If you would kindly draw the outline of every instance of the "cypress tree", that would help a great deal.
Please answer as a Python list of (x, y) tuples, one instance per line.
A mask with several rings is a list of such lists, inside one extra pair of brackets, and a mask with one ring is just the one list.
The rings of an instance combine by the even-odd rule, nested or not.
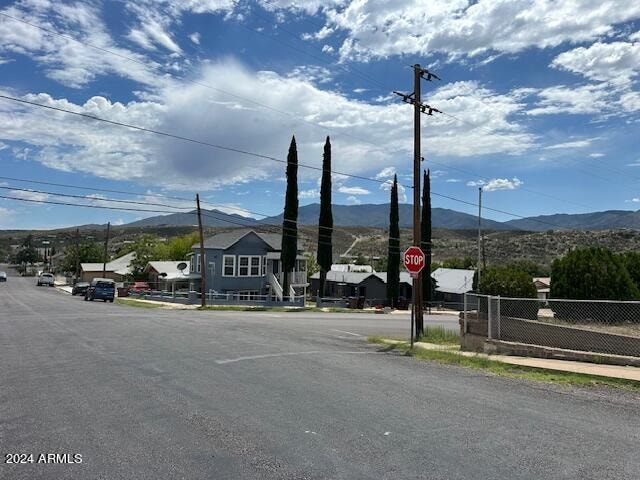
[(432, 249), (432, 232), (431, 209), (430, 186), (430, 177), (428, 169), (423, 175), (422, 209), (421, 214), (421, 247), (425, 255), (425, 266), (421, 273), (422, 277), (422, 284), (423, 300), (429, 308), (434, 296), (434, 285), (431, 277)]
[(387, 277), (387, 299), (391, 307), (396, 307), (398, 303), (400, 276), (400, 242), (398, 192), (397, 177), (395, 174), (391, 190), (389, 235), (388, 248)]
[(283, 299), (289, 296), (289, 273), (294, 269), (297, 252), (297, 234), (298, 200), (297, 173), (298, 165), (297, 149), (294, 135), (292, 138), (287, 158), (286, 174), (287, 182), (284, 211), (281, 256), (281, 263), (283, 275)]
[(319, 289), (321, 297), (325, 295), (325, 288), (326, 274), (330, 270), (332, 262), (332, 235), (333, 223), (331, 199), (331, 147), (329, 135), (324, 146), (323, 163), (320, 196), (320, 207), (317, 254), (317, 261), (320, 268), (320, 276)]

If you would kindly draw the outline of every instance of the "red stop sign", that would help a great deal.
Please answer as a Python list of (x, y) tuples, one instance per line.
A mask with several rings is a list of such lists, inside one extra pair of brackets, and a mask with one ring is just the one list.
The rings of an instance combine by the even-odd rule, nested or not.
[(419, 247), (415, 246), (411, 246), (405, 251), (403, 259), (405, 268), (412, 274), (417, 274), (424, 268), (425, 264), (425, 254)]

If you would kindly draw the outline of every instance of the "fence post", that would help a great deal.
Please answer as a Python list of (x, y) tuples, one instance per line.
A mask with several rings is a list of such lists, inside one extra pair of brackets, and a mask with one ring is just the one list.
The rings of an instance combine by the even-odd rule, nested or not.
[(497, 299), (497, 317), (496, 315), (497, 321), (497, 340), (501, 340), (501, 306), (500, 297), (498, 294)]
[(467, 299), (467, 295), (466, 291), (463, 295), (463, 334), (467, 334), (467, 304), (468, 306)]
[(488, 339), (491, 340), (492, 338), (492, 296), (488, 294), (487, 299), (487, 311), (488, 333)]

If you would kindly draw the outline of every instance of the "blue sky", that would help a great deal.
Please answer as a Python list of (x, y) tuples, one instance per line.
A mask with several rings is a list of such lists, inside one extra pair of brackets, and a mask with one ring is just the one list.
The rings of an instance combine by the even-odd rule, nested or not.
[[(640, 6), (639, 2), (516, 0), (297, 1), (163, 0), (60, 2), (30, 0), (0, 3), (0, 94), (284, 159), (292, 133), (297, 137), (300, 162), (320, 167), (324, 138), (332, 136), (334, 170), (386, 181), (396, 172), (402, 184), (410, 184), (412, 145), (412, 111), (390, 91), (411, 91), (413, 63), (433, 69), (443, 80), (422, 84), (423, 100), (447, 114), (423, 118), (423, 155), (433, 175), (433, 192), (475, 203), (479, 184), (485, 187), (484, 205), (525, 216), (563, 212), (574, 213), (612, 209), (637, 209), (640, 202), (640, 87)], [(189, 198), (196, 194), (227, 212), (277, 214), (283, 209), (284, 164), (125, 129), (0, 99), (0, 176), (130, 192), (126, 195), (0, 180), (0, 195), (39, 200), (151, 209), (137, 204), (112, 203), (109, 199), (162, 203), (191, 208), (191, 203), (157, 198), (154, 193)], [(124, 223), (146, 216), (143, 212), (112, 211), (40, 204), (0, 199), (0, 228), (46, 228), (88, 223)], [(343, 204), (388, 202), (386, 184), (335, 176), (333, 202)], [(299, 169), (300, 205), (318, 202), (318, 171)], [(475, 207), (434, 195), (433, 205), (474, 213)], [(16, 188), (94, 196), (90, 201), (15, 190)], [(487, 217), (505, 221), (514, 217), (487, 212)]]

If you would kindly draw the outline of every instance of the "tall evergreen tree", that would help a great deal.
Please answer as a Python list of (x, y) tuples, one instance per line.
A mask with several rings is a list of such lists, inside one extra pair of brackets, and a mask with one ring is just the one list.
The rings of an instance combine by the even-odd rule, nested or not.
[(298, 207), (298, 191), (297, 180), (298, 160), (295, 136), (293, 136), (291, 142), (287, 158), (286, 176), (287, 180), (287, 186), (285, 198), (281, 255), (281, 261), (283, 276), (283, 298), (289, 297), (289, 273), (294, 269), (297, 252), (297, 229)]
[(396, 307), (398, 303), (400, 276), (400, 240), (398, 194), (397, 176), (395, 174), (391, 190), (390, 211), (390, 219), (388, 249), (387, 274), (387, 299), (391, 307)]
[(425, 266), (421, 273), (422, 277), (422, 283), (423, 300), (428, 307), (433, 300), (434, 294), (434, 283), (431, 277), (432, 251), (432, 232), (431, 209), (430, 186), (430, 175), (428, 169), (423, 175), (422, 209), (421, 214), (421, 247), (425, 255)]
[(320, 208), (318, 238), (317, 257), (317, 261), (320, 267), (320, 277), (319, 288), (321, 297), (325, 295), (325, 288), (326, 274), (330, 270), (332, 262), (332, 234), (333, 226), (331, 190), (331, 147), (329, 135), (324, 146), (322, 178), (320, 193)]

